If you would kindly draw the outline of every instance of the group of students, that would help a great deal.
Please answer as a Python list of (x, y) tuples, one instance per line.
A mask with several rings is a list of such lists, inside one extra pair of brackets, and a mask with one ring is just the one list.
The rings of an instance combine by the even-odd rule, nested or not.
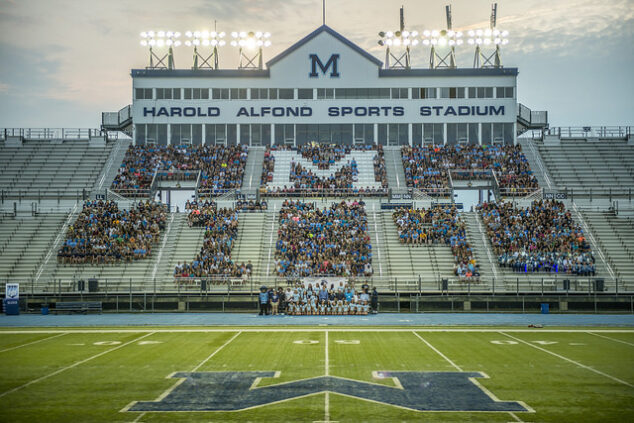
[(286, 200), (282, 205), (279, 215), (278, 239), (275, 251), (276, 269), (278, 276), (294, 276), (298, 277), (316, 275), (354, 276), (359, 275), (372, 276), (372, 248), (367, 230), (367, 218), (364, 201), (342, 201), (324, 209), (317, 208), (314, 203)]
[(307, 315), (366, 315), (373, 310), (377, 310), (378, 300), (378, 293), (375, 287), (370, 294), (368, 285), (364, 283), (360, 291), (355, 290), (353, 283), (344, 285), (341, 281), (337, 290), (332, 283), (329, 289), (325, 280), (314, 286), (310, 283), (306, 286), (302, 282), (297, 282), (292, 290), (289, 286), (285, 291), (280, 287), (268, 290), (263, 286), (259, 295), (260, 315), (269, 315), (285, 314), (294, 316)]
[(89, 263), (94, 264), (104, 264), (123, 262), (146, 258), (150, 253), (153, 245), (158, 242), (161, 231), (165, 229), (167, 216), (167, 209), (165, 205), (148, 201), (140, 202), (129, 210), (120, 210), (117, 204), (113, 201), (105, 201), (97, 200), (85, 202), (81, 212), (74, 223), (67, 230), (64, 243), (58, 251), (58, 261), (62, 263), (77, 264)]
[(226, 208), (218, 209), (214, 202), (188, 202), (185, 208), (189, 210), (188, 221), (190, 227), (204, 227), (205, 231), (202, 248), (191, 263), (177, 264), (174, 273), (175, 278), (196, 278), (223, 275), (221, 276), (247, 277), (251, 270), (246, 264), (237, 265), (231, 258), (231, 253), (238, 230), (238, 214), (234, 209)]
[(171, 180), (196, 179), (198, 171), (202, 171), (199, 192), (203, 195), (212, 195), (223, 192), (229, 189), (240, 188), (247, 158), (247, 146), (234, 146), (146, 145), (131, 145), (127, 151), (122, 164), (112, 186), (113, 191), (121, 193), (127, 196), (146, 195), (144, 191), (149, 189), (155, 172), (159, 170), (161, 178)]
[(456, 176), (462, 179), (485, 179), (491, 177), (489, 173), (481, 170), (494, 171), (498, 180), (500, 190), (506, 195), (523, 195), (538, 188), (538, 181), (531, 170), (530, 166), (519, 145), (426, 145), (413, 147), (405, 146), (401, 151), (404, 170), (408, 186), (431, 192), (446, 192), (450, 187), (449, 172), (454, 169), (460, 169)]
[[(332, 196), (349, 195), (383, 195), (387, 186), (387, 174), (382, 146), (347, 146), (332, 144), (325, 144), (311, 143), (296, 148), (285, 146), (275, 146), (267, 148), (265, 154), (261, 181), (266, 187), (262, 191), (269, 195), (282, 195), (306, 193), (327, 193)], [(353, 151), (367, 151), (376, 150), (376, 154), (373, 159), (374, 175), (375, 181), (381, 183), (381, 188), (362, 188), (353, 186), (358, 179), (358, 170), (357, 163), (354, 158), (347, 160), (345, 164), (326, 177), (319, 176), (298, 162), (292, 161), (289, 178), (291, 185), (287, 187), (275, 188), (266, 185), (273, 180), (273, 176), (275, 169), (275, 158), (273, 152), (279, 150), (295, 150), (320, 170), (327, 170), (342, 160)]]
[(466, 226), (455, 205), (435, 205), (428, 209), (397, 208), (392, 215), (397, 228), (400, 242), (406, 244), (414, 246), (425, 245), (433, 245), (437, 244), (450, 246), (454, 257), (454, 275), (466, 279), (477, 278), (479, 274), (479, 266), (466, 236)]
[(562, 202), (554, 200), (539, 200), (533, 202), (530, 207), (523, 208), (509, 202), (485, 203), (478, 206), (478, 211), (482, 216), (489, 238), (498, 257), (498, 262), (501, 267), (509, 268), (518, 273), (532, 273), (537, 272), (560, 273), (583, 276), (595, 275), (595, 259), (583, 230), (573, 219), (571, 214)]

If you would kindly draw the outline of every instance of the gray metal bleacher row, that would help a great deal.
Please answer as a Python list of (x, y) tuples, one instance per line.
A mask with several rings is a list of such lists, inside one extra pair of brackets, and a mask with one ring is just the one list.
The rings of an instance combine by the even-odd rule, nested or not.
[(109, 141), (104, 147), (90, 146), (88, 141), (67, 141), (60, 144), (54, 144), (49, 141), (24, 141), (21, 147), (6, 146), (4, 142), (0, 144), (0, 189), (3, 200), (17, 198), (28, 198), (32, 199), (49, 198), (76, 198), (86, 190), (88, 194), (92, 189), (108, 158), (114, 143)]
[(630, 145), (627, 141), (603, 141), (591, 142), (580, 140), (570, 141), (562, 140), (559, 145), (547, 145), (541, 142), (537, 142), (542, 160), (548, 169), (554, 184), (560, 189), (566, 189), (574, 196), (587, 196), (606, 197), (610, 195), (629, 196), (634, 185), (634, 145)]

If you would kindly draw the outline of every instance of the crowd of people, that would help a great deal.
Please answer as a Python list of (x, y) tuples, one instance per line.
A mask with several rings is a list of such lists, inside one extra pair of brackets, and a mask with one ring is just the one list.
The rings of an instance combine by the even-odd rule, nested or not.
[(530, 273), (537, 272), (558, 273), (588, 276), (595, 274), (595, 260), (589, 244), (581, 227), (576, 224), (562, 202), (554, 200), (540, 200), (532, 203), (530, 207), (521, 208), (509, 202), (485, 203), (478, 206), (478, 211), (482, 216), (490, 240), (501, 267), (509, 268), (518, 273)]
[[(311, 143), (297, 148), (286, 146), (277, 146), (269, 147), (265, 153), (261, 181), (262, 185), (267, 187), (262, 191), (268, 195), (289, 195), (310, 193), (321, 194), (326, 193), (330, 196), (353, 195), (384, 195), (387, 185), (387, 174), (382, 146), (347, 146), (343, 145)], [(292, 161), (289, 178), (291, 185), (287, 187), (271, 187), (266, 185), (272, 181), (275, 169), (275, 160), (274, 151), (289, 150), (297, 151), (302, 157), (310, 162), (318, 169), (325, 170), (340, 162), (353, 151), (368, 151), (377, 150), (373, 160), (374, 176), (375, 182), (380, 182), (381, 188), (369, 187), (354, 187), (358, 179), (358, 169), (356, 160), (352, 158), (328, 176), (324, 177), (319, 176), (298, 162)]]
[(224, 192), (229, 189), (240, 188), (247, 158), (247, 146), (193, 146), (187, 145), (175, 146), (143, 145), (141, 146), (130, 146), (112, 186), (113, 191), (129, 196), (146, 196), (156, 171), (162, 179), (171, 180), (196, 180), (199, 170), (202, 171), (199, 192), (203, 195), (213, 195)]
[(375, 287), (370, 293), (368, 284), (363, 284), (360, 290), (356, 290), (353, 282), (344, 284), (342, 281), (336, 289), (333, 282), (328, 288), (328, 283), (324, 280), (319, 284), (311, 284), (305, 285), (298, 281), (293, 288), (289, 287), (285, 290), (279, 287), (277, 289), (262, 287), (259, 295), (260, 315), (276, 314), (299, 315), (367, 315), (370, 311), (377, 311), (378, 301), (378, 294)]
[(342, 276), (363, 275), (368, 276), (372, 275), (372, 248), (367, 230), (367, 218), (363, 201), (353, 201), (336, 203), (325, 209), (319, 209), (315, 205), (298, 201), (285, 200), (279, 213), (279, 227), (275, 255), (277, 276), (290, 276), (333, 275)]
[(238, 213), (234, 209), (224, 208), (219, 209), (214, 202), (205, 201), (201, 202), (188, 202), (185, 209), (189, 210), (188, 221), (190, 227), (205, 227), (203, 243), (200, 251), (191, 262), (178, 263), (174, 270), (174, 277), (188, 279), (217, 276), (240, 277), (246, 278), (253, 272), (250, 263), (235, 264), (231, 258), (231, 251), (238, 232)]
[(449, 172), (453, 170), (461, 170), (454, 175), (462, 179), (487, 179), (492, 176), (483, 170), (494, 171), (503, 195), (511, 196), (528, 194), (538, 188), (538, 183), (519, 145), (487, 145), (483, 146), (477, 145), (426, 145), (415, 147), (406, 146), (402, 148), (402, 159), (407, 183), (409, 187), (420, 189), (432, 193), (447, 193), (450, 187)]
[(107, 264), (123, 262), (146, 258), (151, 252), (152, 246), (158, 242), (161, 231), (165, 229), (168, 209), (163, 204), (147, 201), (138, 203), (131, 210), (120, 210), (117, 204), (113, 201), (89, 201), (84, 203), (83, 208), (76, 221), (68, 228), (65, 240), (58, 252), (58, 260), (63, 263), (76, 264)]
[(398, 208), (394, 211), (393, 217), (401, 243), (413, 246), (440, 244), (450, 246), (454, 257), (454, 274), (461, 278), (470, 279), (479, 277), (479, 266), (475, 258), (471, 247), (466, 238), (466, 226), (454, 205), (437, 205), (427, 209)]

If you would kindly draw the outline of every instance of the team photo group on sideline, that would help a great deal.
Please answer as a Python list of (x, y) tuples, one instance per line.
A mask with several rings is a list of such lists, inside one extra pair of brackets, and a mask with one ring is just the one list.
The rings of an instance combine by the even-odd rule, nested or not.
[(289, 287), (285, 290), (279, 286), (276, 290), (272, 288), (268, 289), (263, 285), (259, 292), (260, 315), (274, 315), (283, 314), (295, 316), (304, 315), (366, 315), (372, 312), (376, 312), (378, 307), (378, 293), (374, 287), (370, 293), (368, 285), (364, 283), (360, 291), (354, 289), (354, 285), (340, 283), (337, 289), (332, 283), (329, 289), (326, 280), (314, 286), (310, 283), (305, 287), (302, 283), (297, 282), (294, 288)]

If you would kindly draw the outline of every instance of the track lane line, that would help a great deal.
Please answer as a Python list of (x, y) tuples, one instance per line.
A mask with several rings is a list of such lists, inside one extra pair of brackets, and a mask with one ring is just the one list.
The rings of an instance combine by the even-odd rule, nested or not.
[(16, 346), (2, 350), (0, 350), (0, 353), (11, 351), (17, 349), (35, 344), (48, 340), (63, 336), (67, 334), (68, 334), (68, 332), (64, 332), (53, 336), (41, 339), (27, 343)]
[(151, 332), (120, 345), (87, 358), (55, 371), (49, 374), (30, 381), (24, 384), (17, 387), (11, 389), (0, 394), (0, 398), (1, 398), (7, 395), (49, 378), (80, 365), (97, 358), (114, 351), (136, 342), (140, 340), (152, 335), (156, 332)]
[(572, 363), (581, 368), (588, 370), (631, 388), (634, 388), (634, 385), (620, 379), (581, 363), (536, 345), (530, 343), (521, 339), (500, 331), (499, 333), (510, 338), (522, 343), (531, 347), (547, 353), (568, 362)]
[(586, 332), (586, 333), (602, 338), (628, 345), (634, 347), (634, 343), (632, 343), (625, 341), (609, 337), (602, 335), (600, 335), (594, 332)]

